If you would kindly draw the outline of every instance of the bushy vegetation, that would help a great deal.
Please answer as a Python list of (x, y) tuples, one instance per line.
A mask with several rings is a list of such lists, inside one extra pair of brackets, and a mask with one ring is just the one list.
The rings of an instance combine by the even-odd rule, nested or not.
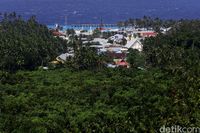
[(90, 47), (92, 44), (93, 43), (88, 43), (84, 44), (82, 43), (81, 38), (79, 38), (76, 36), (74, 36), (72, 41), (69, 42), (68, 45), (69, 46), (72, 48), (73, 48), (74, 53), (74, 57), (73, 58), (71, 57), (67, 58), (67, 61), (65, 63), (65, 67), (74, 69), (75, 70), (94, 70), (101, 69), (105, 66), (105, 62), (106, 62), (108, 57), (105, 56), (105, 54), (100, 54), (97, 49)]
[(11, 14), (5, 14), (3, 19), (0, 23), (0, 58), (1, 56), (0, 65), (0, 69), (4, 70), (15, 71), (19, 69), (34, 69), (39, 66), (44, 65), (45, 65), (61, 53), (66, 51), (67, 47), (66, 46), (66, 42), (61, 39), (53, 37), (46, 26), (40, 24), (35, 20), (35, 16), (26, 21), (22, 20), (22, 18), (14, 13)]
[[(45, 27), (41, 26), (32, 19), (26, 22), (19, 19), (13, 21), (3, 20), (1, 24), (0, 43), (1, 49), (5, 54), (0, 53), (3, 60), (1, 60), (0, 85), (0, 132), (7, 133), (13, 132), (16, 133), (52, 133), (85, 132), (127, 132), (142, 133), (140, 132), (152, 133), (159, 132), (160, 127), (164, 125), (170, 127), (174, 125), (180, 125), (183, 127), (198, 127), (200, 124), (200, 90), (200, 49), (199, 45), (200, 39), (200, 21), (183, 21), (175, 25), (166, 35), (160, 33), (157, 37), (144, 40), (144, 51), (141, 53), (134, 50), (129, 50), (128, 60), (131, 65), (130, 69), (117, 68), (115, 69), (108, 69), (99, 66), (105, 59), (100, 57), (91, 49), (86, 46), (82, 47), (82, 43), (78, 39), (74, 39), (71, 44), (75, 51), (75, 57), (66, 63), (66, 68), (51, 70), (41, 70), (33, 71), (23, 70), (26, 65), (30, 67), (33, 62), (35, 67), (48, 60), (65, 48), (59, 47), (54, 49), (52, 54), (52, 47), (59, 42), (64, 42), (57, 38), (53, 38)], [(17, 64), (16, 60), (6, 60), (8, 56), (21, 62), (21, 56), (25, 58), (29, 63), (21, 64)], [(40, 48), (51, 48), (47, 51), (39, 51), (37, 40), (43, 42)], [(30, 47), (35, 51), (36, 57), (26, 50)], [(13, 38), (13, 44), (11, 38), (8, 33), (14, 36), (18, 30), (20, 34)], [(8, 72), (13, 69), (12, 64), (19, 70), (14, 73)], [(18, 51), (14, 56), (10, 51)], [(18, 37), (20, 40), (19, 47), (16, 47), (18, 41)], [(34, 60), (42, 58), (35, 64)], [(135, 69), (142, 66), (144, 70)], [(35, 35), (41, 33), (41, 37)], [(8, 24), (9, 28), (5, 28)], [(22, 30), (24, 26), (26, 30)], [(5, 53), (5, 48), (8, 53)], [(44, 32), (48, 34), (43, 35)], [(31, 31), (32, 29), (36, 34)], [(6, 44), (12, 44), (7, 46)]]
[(139, 51), (135, 49), (129, 49), (129, 54), (128, 52), (127, 60), (129, 63), (131, 68), (145, 67), (146, 63), (145, 65), (145, 57), (144, 53)]
[(1, 73), (1, 83), (0, 88), (1, 96), (0, 107), (1, 111), (0, 118), (0, 131), (5, 132), (43, 132), (127, 132), (158, 132), (159, 128), (164, 125), (169, 126), (173, 125), (192, 126), (197, 126), (200, 124), (199, 105), (199, 90), (193, 85), (197, 84), (189, 81), (180, 82), (180, 78), (170, 75), (159, 70), (143, 71), (138, 71), (131, 69), (116, 69), (96, 71), (80, 71), (76, 72), (65, 69), (58, 69), (60, 70), (25, 72), (17, 72), (16, 74), (10, 75), (6, 73)]
[[(151, 131), (153, 132), (161, 126), (166, 124), (170, 124), (174, 122), (181, 122), (184, 124), (188, 124), (187, 119), (189, 115), (178, 114), (177, 117), (185, 118), (187, 121), (178, 120), (175, 116), (178, 106), (174, 106), (176, 101), (171, 97), (173, 93), (173, 79), (169, 77), (165, 78), (165, 74), (158, 71), (153, 71), (149, 72), (145, 71), (120, 70), (88, 71), (74, 72), (64, 69), (49, 71), (19, 72), (10, 76), (6, 73), (1, 73), (1, 88), (0, 86), (1, 98), (0, 131), (5, 132), (71, 132), (134, 132)], [(173, 114), (172, 117), (169, 112)]]

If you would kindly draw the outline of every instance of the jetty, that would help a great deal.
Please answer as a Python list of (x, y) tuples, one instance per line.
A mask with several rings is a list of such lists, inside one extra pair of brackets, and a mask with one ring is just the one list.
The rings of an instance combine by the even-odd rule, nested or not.
[(117, 27), (117, 24), (68, 24), (68, 26), (76, 28), (80, 28), (78, 27), (82, 28), (83, 26), (83, 28), (86, 27)]

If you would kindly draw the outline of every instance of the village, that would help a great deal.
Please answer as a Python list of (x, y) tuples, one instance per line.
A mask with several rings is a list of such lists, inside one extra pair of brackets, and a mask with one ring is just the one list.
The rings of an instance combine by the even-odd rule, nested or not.
[[(73, 29), (64, 29), (60, 27), (60, 26), (56, 24), (55, 27), (51, 28), (50, 30), (55, 37), (59, 37), (69, 42), (73, 40), (71, 40), (71, 36), (74, 35), (81, 39), (83, 45), (88, 43), (92, 45), (89, 46), (98, 50), (98, 54), (105, 53), (112, 59), (112, 62), (107, 63), (106, 66), (112, 68), (121, 67), (125, 68), (129, 68), (130, 66), (128, 62), (127, 61), (127, 54), (129, 53), (129, 49), (133, 49), (137, 50), (141, 52), (143, 49), (143, 42), (145, 38), (153, 37), (157, 36), (158, 33), (151, 29), (130, 27), (126, 28), (104, 28), (103, 25), (98, 25), (100, 26), (92, 29), (91, 27), (86, 29), (82, 28), (78, 29), (77, 28)], [(74, 52), (72, 48), (67, 52), (62, 54), (55, 59), (57, 60), (50, 62), (54, 64), (65, 63), (68, 57), (72, 57), (74, 56)], [(169, 29), (162, 29), (162, 33), (164, 33)]]

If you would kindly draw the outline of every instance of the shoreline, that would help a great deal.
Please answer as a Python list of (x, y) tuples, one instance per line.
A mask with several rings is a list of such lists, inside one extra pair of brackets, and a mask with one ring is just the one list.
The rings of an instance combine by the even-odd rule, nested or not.
[[(58, 25), (60, 26), (64, 29), (63, 30), (71, 29), (78, 30), (94, 30), (100, 27), (100, 24), (75, 24), (77, 25), (73, 24), (68, 24), (70, 25)], [(114, 26), (103, 26), (105, 25), (101, 26), (106, 29), (119, 29), (121, 28), (115, 24), (111, 24)], [(52, 25), (45, 25), (50, 29), (51, 29), (55, 28), (56, 24)], [(122, 28), (123, 28), (125, 27), (120, 27)]]

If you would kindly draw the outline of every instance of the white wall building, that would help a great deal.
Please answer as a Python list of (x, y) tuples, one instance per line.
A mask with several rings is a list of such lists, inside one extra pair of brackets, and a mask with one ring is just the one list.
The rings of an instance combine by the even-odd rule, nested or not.
[(136, 49), (139, 51), (142, 51), (143, 47), (143, 46), (139, 39), (137, 38), (133, 39), (133, 38), (129, 41), (126, 42), (128, 43), (124, 46), (129, 49), (129, 48)]

